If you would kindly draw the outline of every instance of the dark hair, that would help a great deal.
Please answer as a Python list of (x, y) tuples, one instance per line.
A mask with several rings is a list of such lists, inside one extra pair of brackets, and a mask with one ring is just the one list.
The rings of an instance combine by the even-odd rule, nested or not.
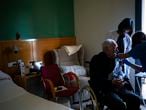
[(125, 30), (130, 29), (130, 32), (128, 33), (131, 37), (131, 35), (133, 32), (133, 20), (130, 18), (126, 18), (122, 20), (118, 26), (118, 33), (121, 34), (125, 31)]
[(55, 60), (55, 55), (53, 51), (49, 50), (51, 51), (48, 51), (44, 54), (43, 58), (43, 62), (45, 66), (50, 66), (48, 65), (54, 64), (56, 59)]
[(132, 37), (132, 47), (135, 47), (136, 45), (141, 43), (146, 40), (146, 36), (145, 33), (141, 32), (136, 32)]

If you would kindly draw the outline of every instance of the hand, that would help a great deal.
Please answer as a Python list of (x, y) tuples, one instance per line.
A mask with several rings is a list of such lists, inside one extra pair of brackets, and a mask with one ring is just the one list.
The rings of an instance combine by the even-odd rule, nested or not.
[(119, 53), (115, 56), (118, 58), (123, 59), (129, 57), (128, 54), (120, 53)]
[(144, 68), (141, 66), (140, 66), (136, 68), (137, 72), (144, 72)]
[(120, 88), (124, 86), (124, 81), (120, 79), (114, 79), (113, 78), (112, 83), (116, 88)]

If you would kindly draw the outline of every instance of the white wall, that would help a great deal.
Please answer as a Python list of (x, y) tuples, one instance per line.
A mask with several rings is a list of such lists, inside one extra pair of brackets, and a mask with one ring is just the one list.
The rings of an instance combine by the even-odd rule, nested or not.
[(80, 43), (82, 43), (85, 47), (85, 53), (86, 57), (85, 58), (86, 60), (90, 60), (93, 55), (101, 51), (101, 44), (105, 38), (105, 34), (109, 31), (114, 30), (116, 30), (119, 23), (123, 18), (128, 17), (132, 18), (134, 21), (135, 15), (135, 0), (74, 0), (74, 4), (75, 22), (75, 34), (77, 38), (77, 42)]

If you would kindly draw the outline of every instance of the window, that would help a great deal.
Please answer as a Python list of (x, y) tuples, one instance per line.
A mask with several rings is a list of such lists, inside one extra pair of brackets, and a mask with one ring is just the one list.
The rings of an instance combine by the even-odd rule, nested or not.
[(146, 0), (142, 0), (142, 30), (145, 34), (146, 32)]
[(142, 1), (146, 1), (144, 0), (135, 0), (135, 31), (139, 31), (142, 30), (142, 25), (141, 27), (142, 21)]

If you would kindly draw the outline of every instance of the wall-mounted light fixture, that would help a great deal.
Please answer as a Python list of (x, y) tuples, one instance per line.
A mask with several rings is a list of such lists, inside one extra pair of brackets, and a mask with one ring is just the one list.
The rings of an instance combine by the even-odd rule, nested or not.
[[(15, 53), (18, 53), (20, 49), (19, 48), (17, 45), (15, 45), (12, 47), (12, 51)], [(18, 32), (16, 32), (16, 40), (19, 40), (20, 38), (20, 33)]]
[(20, 33), (18, 32), (16, 32), (16, 40), (20, 40)]
[(17, 45), (14, 45), (12, 51), (13, 49), (13, 51), (15, 54), (19, 52), (20, 49), (19, 48)]

